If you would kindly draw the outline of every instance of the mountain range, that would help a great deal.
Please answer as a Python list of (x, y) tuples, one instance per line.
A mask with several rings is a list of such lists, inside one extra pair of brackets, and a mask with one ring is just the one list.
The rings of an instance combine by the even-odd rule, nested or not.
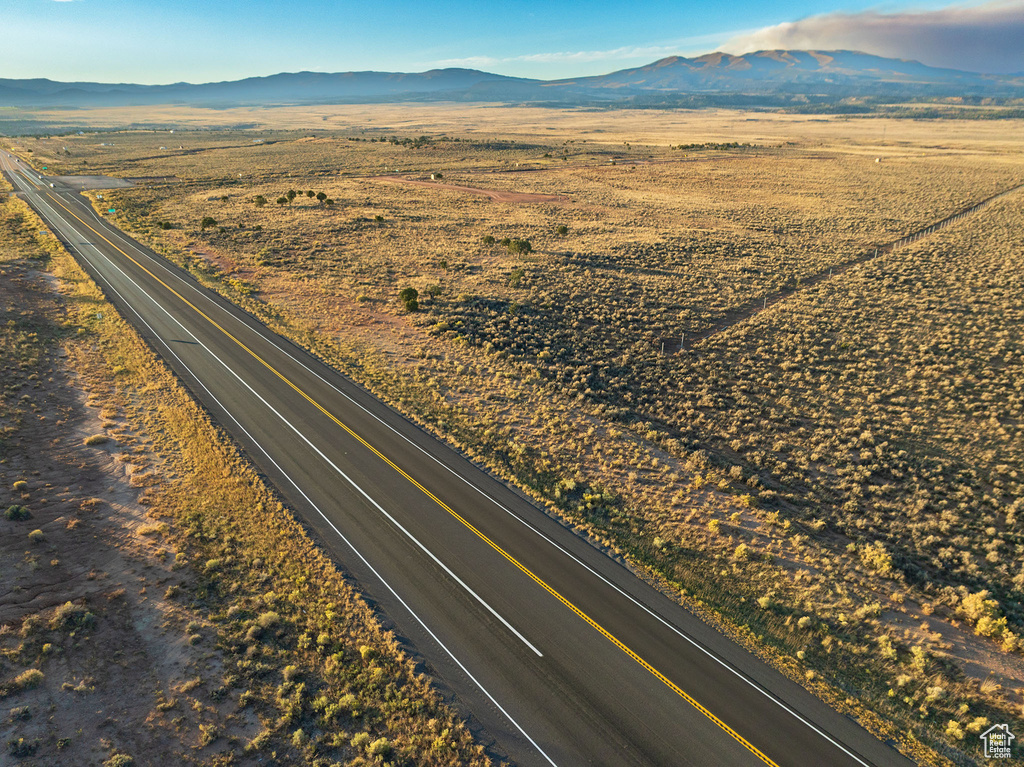
[(769, 50), (740, 55), (717, 52), (693, 58), (671, 56), (644, 66), (595, 76), (547, 81), (505, 76), (471, 69), (448, 68), (419, 73), (355, 72), (333, 73), (301, 72), (202, 84), (143, 85), (0, 78), (0, 106), (33, 107), (75, 107), (176, 104), (214, 106), (444, 100), (575, 104), (669, 103), (675, 100), (780, 99), (784, 102), (799, 98), (834, 99), (853, 97), (914, 98), (975, 97), (1024, 98), (1024, 75), (990, 75), (930, 67), (915, 61), (888, 58), (852, 51)]

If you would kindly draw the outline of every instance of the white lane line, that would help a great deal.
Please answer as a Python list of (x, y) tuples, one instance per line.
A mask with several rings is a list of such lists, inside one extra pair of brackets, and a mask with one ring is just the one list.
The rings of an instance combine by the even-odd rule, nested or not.
[[(273, 338), (268, 338), (231, 313), (225, 312), (261, 337), (350, 402), (466, 484), (486, 499), (595, 576), (698, 650), (734, 675), (864, 767), (871, 765), (771, 692), (717, 655), (593, 568), (524, 518), (489, 495), (485, 491), (434, 456), (307, 365), (290, 350), (282, 346)], [(205, 300), (223, 310), (199, 289), (183, 279), (166, 265), (139, 250), (138, 245), (114, 228), (121, 237), (122, 241), (160, 267)]]
[(232, 368), (199, 339), (184, 325), (109, 258), (90, 244), (111, 267), (121, 273), (124, 278), (136, 285), (139, 289), (154, 305), (191, 337), (227, 371), (255, 396), (269, 410), (273, 413), (329, 465), (349, 484), (411, 541), (429, 557), (468, 593), (539, 657), (543, 657), (542, 653), (500, 614), (405, 527), (323, 452), (280, 412), (275, 408)]
[[(165, 308), (143, 290), (153, 303), (188, 334), (246, 388), (312, 449), (364, 498), (440, 567), (455, 581), (539, 657), (543, 657), (542, 653), (456, 574), (405, 527), (324, 453), (280, 412), (275, 408), (246, 381), (193, 334)], [(109, 259), (103, 256), (109, 263), (130, 281), (135, 282)]]
[[(224, 405), (170, 346), (112, 284), (108, 286), (150, 331), (190, 374), (216, 403), (236, 424), (307, 501), (340, 538), (361, 560), (431, 637), (508, 720), (553, 767), (557, 765), (427, 625), (352, 543), (323, 512), (320, 508)], [(289, 426), (377, 508), (389, 518), (394, 519), (372, 499), (273, 408), (218, 357), (214, 354), (194, 335), (140, 286), (91, 243), (84, 242), (134, 285), (158, 308), (177, 324), (270, 409)], [(395, 524), (488, 609), (539, 656), (544, 656), (491, 608), (406, 530), (395, 522)], [(73, 226), (46, 204), (53, 216), (77, 233)]]
[[(195, 336), (178, 320), (133, 280), (117, 265), (93, 246), (102, 257), (127, 280), (135, 284), (153, 303), (158, 308), (187, 333), (258, 399), (327, 463), (349, 484), (442, 569), (468, 593), (539, 657), (543, 657), (543, 653), (468, 585), (391, 514), (386, 510), (346, 473), (330, 459), (294, 425), (265, 399), (233, 369)], [(67, 220), (61, 219), (67, 225)]]
[[(494, 498), (481, 488), (433, 455), (310, 367), (290, 350), (277, 342), (275, 338), (269, 338), (258, 332), (261, 337), (358, 408), (474, 490), (483, 497), (617, 592), (702, 653), (806, 726), (851, 758), (865, 767), (871, 767), (870, 764), (766, 688), (730, 664), (575, 555), (523, 517)], [(187, 282), (167, 266), (155, 260), (163, 269), (219, 309), (224, 310), (196, 287)], [(225, 312), (237, 321), (242, 321), (229, 312)], [(247, 323), (241, 322), (248, 330), (253, 330)], [(132, 248), (138, 251), (138, 246), (133, 243)], [(131, 243), (126, 237), (124, 242)]]

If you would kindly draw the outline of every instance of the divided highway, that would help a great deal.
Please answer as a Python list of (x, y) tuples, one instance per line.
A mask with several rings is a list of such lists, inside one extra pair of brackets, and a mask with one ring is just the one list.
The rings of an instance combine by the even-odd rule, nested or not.
[(481, 740), (518, 765), (765, 765), (821, 766), (911, 765), (910, 761), (706, 625), (512, 491), (315, 358), (275, 334), (171, 264), (100, 219), (78, 193), (3, 152), (0, 161), (4, 174), (98, 283), (108, 297), (268, 477), (375, 602), (475, 718)]

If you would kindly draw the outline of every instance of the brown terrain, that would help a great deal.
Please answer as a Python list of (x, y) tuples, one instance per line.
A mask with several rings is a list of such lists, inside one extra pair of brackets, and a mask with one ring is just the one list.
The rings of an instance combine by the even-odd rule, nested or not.
[(169, 597), (194, 575), (174, 566), (174, 552), (165, 544), (150, 510), (151, 487), (164, 479), (145, 439), (134, 432), (110, 397), (111, 387), (95, 356), (73, 359), (54, 340), (66, 332), (67, 315), (53, 280), (32, 261), (12, 258), (9, 252), (0, 257), (0, 311), (5, 326), (5, 360), (22, 359), (21, 367), (5, 365), (5, 397), (17, 396), (18, 406), (9, 407), (0, 473), (0, 504), (9, 511), (0, 524), (0, 579), (8, 586), (0, 600), (1, 693), (10, 712), (0, 723), (5, 759), (27, 757), (23, 763), (90, 765), (123, 755), (134, 755), (136, 764), (204, 763), (222, 748), (218, 733), (229, 733), (232, 741), (249, 740), (259, 732), (259, 722), (251, 712), (237, 712), (229, 695), (217, 704), (201, 703), (195, 689), (223, 667), (223, 657), (211, 645), (210, 627), (204, 617)]
[[(392, 756), (418, 764), (483, 765), (491, 763), (389, 634), (230, 446), (210, 428), (203, 415), (20, 201), (0, 200), (0, 350), (5, 361), (0, 382), (0, 577), (7, 586), (0, 600), (1, 764), (124, 767), (131, 765), (296, 763), (322, 765), (377, 763)], [(418, 702), (384, 715), (379, 697), (382, 679), (391, 693)], [(274, 593), (303, 582), (303, 591)]]
[(382, 176), (373, 178), (370, 180), (392, 183), (422, 186), (432, 186), (448, 190), (463, 192), (470, 194), (485, 196), (497, 202), (514, 203), (547, 202), (558, 202), (567, 200), (566, 196), (551, 194), (521, 193), (509, 191), (491, 190), (477, 187), (465, 186), (442, 183), (432, 180), (410, 178), (399, 176)]
[[(883, 736), (913, 739), (923, 764), (977, 764), (979, 732), (996, 721), (1024, 731), (1022, 440), (1022, 356), (1021, 125), (1014, 121), (902, 121), (723, 112), (580, 112), (471, 105), (222, 111), (159, 109), (160, 119), (199, 126), (262, 119), (257, 147), (239, 130), (180, 133), (182, 151), (160, 151), (160, 132), (120, 132), (111, 148), (93, 136), (20, 140), (14, 148), (70, 171), (177, 180), (102, 193), (117, 222), (283, 333), (309, 347), (635, 565), (682, 602)], [(133, 118), (132, 110), (96, 110), (85, 116), (99, 126)], [(418, 311), (407, 311), (397, 295), (408, 286), (418, 290)], [(308, 193), (323, 190), (336, 204), (326, 207)], [(201, 231), (204, 215), (219, 223)]]

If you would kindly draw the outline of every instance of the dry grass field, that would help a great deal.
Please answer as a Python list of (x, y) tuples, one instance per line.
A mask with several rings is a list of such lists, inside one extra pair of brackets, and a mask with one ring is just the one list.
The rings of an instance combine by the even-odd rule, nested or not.
[(304, 343), (651, 575), (685, 603), (874, 729), (914, 747), (925, 763), (971, 764), (979, 757), (978, 731), (998, 721), (1024, 732), (1024, 570), (1024, 476), (1024, 249), (1021, 189), (906, 247), (883, 246), (1024, 182), (1021, 123), (818, 118), (739, 112), (612, 112), (498, 108), (484, 105), (251, 110), (198, 113), (168, 108), (146, 116), (113, 109), (78, 115), (95, 126), (140, 123), (181, 126), (175, 130), (98, 133), (18, 140), (11, 146), (57, 173), (102, 173), (149, 180), (130, 190), (103, 192), (97, 207), (282, 332)]
[(0, 348), (4, 361), (0, 379), (0, 551), (0, 695), (5, 713), (0, 722), (1, 763), (29, 765), (315, 765), (488, 765), (490, 761), (392, 635), (380, 628), (373, 613), (224, 438), (29, 210), (5, 190), (0, 205)]

